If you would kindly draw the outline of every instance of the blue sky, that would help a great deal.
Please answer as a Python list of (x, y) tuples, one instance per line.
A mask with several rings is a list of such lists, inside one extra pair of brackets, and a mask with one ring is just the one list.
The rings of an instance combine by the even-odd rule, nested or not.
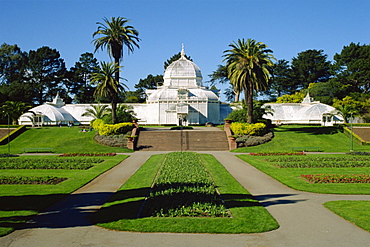
[[(163, 74), (163, 62), (180, 51), (183, 42), (185, 46), (185, 51), (201, 69), (204, 83), (209, 80), (208, 75), (217, 69), (217, 65), (222, 64), (223, 51), (227, 50), (230, 43), (242, 38), (251, 38), (266, 44), (272, 49), (276, 58), (290, 60), (300, 52), (310, 49), (323, 49), (329, 60), (333, 60), (334, 53), (340, 53), (343, 47), (352, 43), (370, 44), (370, 0), (306, 0), (232, 0), (103, 0), (0, 0), (2, 12), (0, 16), (1, 29), (0, 36), (0, 43), (16, 44), (24, 51), (35, 50), (44, 45), (57, 49), (66, 63), (67, 69), (73, 66), (82, 53), (95, 51), (91, 42), (93, 33), (97, 28), (96, 22), (102, 22), (103, 17), (121, 16), (132, 20), (130, 24), (138, 30), (141, 39), (140, 48), (128, 55), (126, 50), (124, 55), (122, 76), (128, 80), (126, 83), (132, 91), (136, 82), (150, 74)], [(105, 51), (100, 51), (95, 54), (99, 61), (110, 61), (109, 57)]]

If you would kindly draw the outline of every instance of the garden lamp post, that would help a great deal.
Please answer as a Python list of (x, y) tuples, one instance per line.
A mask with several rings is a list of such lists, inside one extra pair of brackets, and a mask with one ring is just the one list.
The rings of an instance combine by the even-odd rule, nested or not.
[(8, 112), (7, 116), (8, 114), (7, 119), (8, 117), (7, 121), (8, 119), (8, 144), (7, 142), (8, 146), (7, 144), (8, 148), (8, 154), (10, 154), (10, 117)]
[(353, 148), (354, 150), (353, 145), (353, 114), (351, 111), (350, 115), (351, 113), (351, 149), (350, 150), (351, 152), (354, 151)]

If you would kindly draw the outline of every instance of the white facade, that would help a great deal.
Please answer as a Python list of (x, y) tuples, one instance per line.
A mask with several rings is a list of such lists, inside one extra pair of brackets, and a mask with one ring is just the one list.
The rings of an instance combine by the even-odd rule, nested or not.
[[(155, 90), (146, 90), (147, 99), (145, 104), (126, 104), (132, 106), (136, 116), (141, 124), (166, 125), (203, 125), (208, 122), (216, 124), (222, 123), (231, 111), (229, 105), (221, 104), (218, 93), (202, 87), (202, 75), (199, 67), (190, 60), (186, 59), (184, 49), (182, 49), (180, 58), (168, 66), (164, 74), (164, 81), (163, 86)], [(57, 96), (53, 101), (34, 108), (20, 117), (19, 124), (31, 125), (40, 124), (44, 125), (52, 124), (56, 124), (60, 121), (64, 123), (73, 122), (76, 124), (89, 124), (92, 118), (82, 116), (86, 109), (91, 108), (90, 104), (64, 104), (63, 100)], [(38, 121), (33, 123), (36, 115), (38, 116)]]
[(273, 124), (319, 124), (323, 126), (331, 126), (334, 124), (343, 123), (343, 118), (337, 114), (337, 110), (333, 107), (319, 102), (320, 101), (313, 101), (310, 97), (308, 93), (302, 102), (303, 103), (268, 103), (263, 106), (265, 107), (270, 106), (272, 115), (267, 113), (262, 117), (266, 119), (271, 119)]

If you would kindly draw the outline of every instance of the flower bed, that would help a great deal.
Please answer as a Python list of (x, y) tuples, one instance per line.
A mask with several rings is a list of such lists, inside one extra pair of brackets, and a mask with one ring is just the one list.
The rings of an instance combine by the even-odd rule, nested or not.
[(0, 184), (38, 184), (51, 185), (55, 185), (66, 180), (68, 178), (64, 178), (49, 176), (38, 177), (34, 176), (0, 176)]
[(62, 157), (68, 157), (85, 156), (93, 157), (98, 156), (114, 156), (117, 154), (115, 153), (106, 153), (98, 152), (95, 152), (91, 153), (65, 153), (57, 156)]
[(350, 174), (352, 175), (344, 174), (316, 174), (314, 175), (301, 175), (301, 177), (307, 180), (311, 183), (370, 183), (370, 176), (365, 174)]
[(307, 156), (303, 157), (282, 157), (266, 158), (265, 160), (272, 163), (275, 166), (281, 168), (327, 168), (331, 167), (335, 168), (350, 167), (370, 167), (370, 157), (366, 156), (337, 157), (316, 157)]
[(206, 170), (198, 154), (186, 152), (177, 152), (173, 153), (169, 153), (158, 173), (141, 215), (141, 217), (226, 217), (229, 215), (219, 196), (216, 191), (215, 186), (209, 174)]
[(257, 156), (269, 156), (286, 155), (307, 155), (303, 152), (263, 152), (259, 153), (250, 153), (250, 155)]
[(104, 161), (103, 159), (91, 158), (46, 158), (48, 159), (43, 158), (37, 159), (39, 158), (0, 158), (0, 169), (67, 169), (72, 170), (70, 169), (86, 170), (92, 167), (94, 163), (100, 163)]

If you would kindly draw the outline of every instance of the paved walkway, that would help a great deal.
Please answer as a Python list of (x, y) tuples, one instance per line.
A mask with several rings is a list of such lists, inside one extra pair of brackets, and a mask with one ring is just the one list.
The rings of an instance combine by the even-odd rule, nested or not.
[(240, 183), (259, 200), (280, 224), (280, 228), (268, 233), (227, 235), (221, 234), (182, 234), (160, 233), (138, 233), (111, 231), (94, 226), (86, 219), (92, 212), (100, 207), (150, 156), (160, 152), (135, 152), (127, 159), (113, 169), (107, 172), (36, 217), (22, 229), (0, 238), (0, 246), (19, 246), (23, 247), (64, 246), (72, 247), (77, 246), (146, 246), (203, 246), (292, 246), (296, 247), (303, 246), (369, 246), (370, 240), (370, 234), (348, 222), (326, 209), (322, 204), (327, 201), (336, 200), (370, 200), (370, 195), (329, 195), (301, 192), (293, 190), (285, 186), (237, 158), (234, 153), (226, 152), (206, 152), (213, 154)]

